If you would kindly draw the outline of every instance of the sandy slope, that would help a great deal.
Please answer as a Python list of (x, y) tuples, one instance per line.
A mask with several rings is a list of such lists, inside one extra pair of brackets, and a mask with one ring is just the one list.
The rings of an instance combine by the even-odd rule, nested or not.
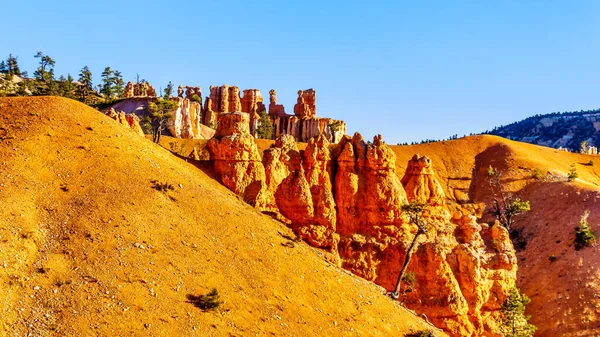
[[(304, 244), (291, 241), (292, 233), (285, 227), (249, 207), (204, 172), (119, 125), (94, 110), (74, 101), (57, 98), (10, 98), (0, 100), (0, 210), (0, 335), (17, 336), (132, 336), (288, 335), (293, 336), (321, 335), (396, 335), (432, 328), (379, 293), (380, 289), (329, 264), (314, 250)], [(217, 288), (224, 302), (216, 312), (204, 312), (187, 302), (186, 296), (203, 294)], [(171, 184), (174, 189), (162, 192), (152, 187), (157, 183)]]

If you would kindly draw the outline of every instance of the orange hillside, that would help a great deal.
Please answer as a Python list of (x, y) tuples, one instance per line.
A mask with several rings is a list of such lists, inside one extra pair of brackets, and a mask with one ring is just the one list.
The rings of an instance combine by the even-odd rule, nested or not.
[[(319, 253), (302, 243), (296, 243), (290, 230), (248, 206), (207, 174), (81, 103), (61, 98), (0, 98), (0, 220), (0, 335), (71, 336), (131, 336), (288, 335), (292, 336), (373, 335), (388, 336), (435, 329), (382, 295), (379, 287), (351, 275), (325, 261)], [(205, 294), (216, 288), (223, 303), (214, 311), (204, 312), (188, 301), (188, 296)]]

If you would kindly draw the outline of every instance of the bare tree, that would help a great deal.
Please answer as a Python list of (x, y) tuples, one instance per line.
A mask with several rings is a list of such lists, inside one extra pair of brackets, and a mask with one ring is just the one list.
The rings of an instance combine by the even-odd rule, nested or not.
[(530, 210), (530, 205), (529, 201), (523, 201), (519, 198), (515, 198), (511, 193), (507, 192), (501, 182), (502, 173), (495, 170), (491, 165), (490, 165), (487, 171), (487, 181), (492, 194), (492, 206), (491, 213), (500, 223), (503, 226), (510, 231), (511, 227), (515, 220), (515, 217)]

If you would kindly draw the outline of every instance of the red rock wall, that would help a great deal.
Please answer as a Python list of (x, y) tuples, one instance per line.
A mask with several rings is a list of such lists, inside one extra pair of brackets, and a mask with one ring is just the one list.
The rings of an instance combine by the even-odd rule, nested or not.
[[(451, 214), (429, 158), (416, 155), (412, 158), (402, 179), (395, 170), (395, 154), (378, 136), (368, 145), (358, 133), (351, 138), (346, 135), (331, 153), (328, 140), (324, 135), (310, 139), (305, 151), (299, 151), (293, 136), (286, 134), (281, 135), (273, 146), (266, 150), (261, 163), (253, 139), (249, 134), (249, 116), (231, 115), (226, 119), (221, 118), (218, 134), (209, 146), (216, 169), (225, 185), (251, 202), (263, 211), (267, 211), (289, 224), (300, 237), (313, 246), (325, 249), (331, 261), (338, 263), (346, 269), (389, 290), (393, 289), (408, 248), (417, 230), (402, 211), (402, 206), (413, 200), (428, 204), (421, 216), (429, 231), (421, 237), (408, 269), (416, 281), (411, 284), (404, 282), (401, 289), (401, 298), (407, 307), (427, 316), (430, 321), (453, 336), (494, 336), (496, 315), (516, 277), (516, 256), (507, 231), (497, 224), (490, 226), (477, 224), (474, 217), (460, 213)], [(244, 142), (239, 138), (245, 134)]]

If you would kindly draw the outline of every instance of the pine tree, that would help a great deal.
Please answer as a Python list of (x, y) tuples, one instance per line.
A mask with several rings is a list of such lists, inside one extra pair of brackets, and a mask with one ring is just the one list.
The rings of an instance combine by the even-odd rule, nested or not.
[(166, 99), (170, 98), (172, 96), (173, 90), (173, 85), (171, 81), (170, 80), (167, 86), (164, 90), (164, 94), (163, 98)]
[(0, 63), (0, 73), (6, 73), (8, 72), (8, 68), (4, 60), (3, 59)]
[(12, 56), (12, 54), (9, 54), (9, 56), (7, 60), (8, 73), (11, 74), (19, 76), (23, 75), (22, 74), (20, 70), (18, 65), (17, 58)]
[(256, 128), (256, 131), (258, 138), (265, 139), (272, 139), (273, 127), (271, 123), (270, 117), (268, 115), (266, 111), (262, 111), (258, 113), (260, 117), (258, 121), (258, 124)]
[(65, 92), (64, 83), (66, 82), (66, 78), (62, 75), (61, 75), (58, 80), (59, 85), (58, 86), (58, 94), (63, 97), (66, 97)]
[(577, 174), (575, 163), (571, 164), (568, 175), (567, 176), (569, 183), (577, 178), (578, 178), (578, 172)]
[(118, 99), (119, 98), (123, 98), (124, 94), (125, 84), (123, 80), (122, 75), (120, 71), (114, 70), (114, 75), (112, 80), (113, 84), (113, 93), (115, 93)]
[(80, 89), (80, 97), (81, 101), (85, 103), (89, 94), (93, 91), (92, 74), (87, 65), (80, 71), (78, 80), (81, 84)]
[(110, 67), (106, 67), (102, 73), (102, 80), (103, 84), (101, 89), (100, 92), (105, 96), (106, 100), (110, 100), (112, 98), (113, 92), (113, 71)]
[(73, 94), (74, 88), (73, 77), (69, 74), (68, 73), (67, 79), (64, 81), (62, 89), (63, 89), (64, 97), (70, 98), (74, 98), (74, 92)]
[(55, 62), (49, 55), (45, 55), (40, 51), (33, 57), (40, 58), (40, 64), (34, 73), (35, 78), (41, 81), (45, 82), (49, 82), (53, 80), (54, 74), (53, 68), (54, 69)]
[(501, 307), (500, 328), (500, 332), (506, 337), (529, 337), (533, 336), (537, 328), (534, 325), (527, 323), (531, 316), (524, 315), (526, 305), (530, 302), (529, 298), (525, 295), (520, 294), (519, 289), (515, 287), (510, 289), (509, 296)]

